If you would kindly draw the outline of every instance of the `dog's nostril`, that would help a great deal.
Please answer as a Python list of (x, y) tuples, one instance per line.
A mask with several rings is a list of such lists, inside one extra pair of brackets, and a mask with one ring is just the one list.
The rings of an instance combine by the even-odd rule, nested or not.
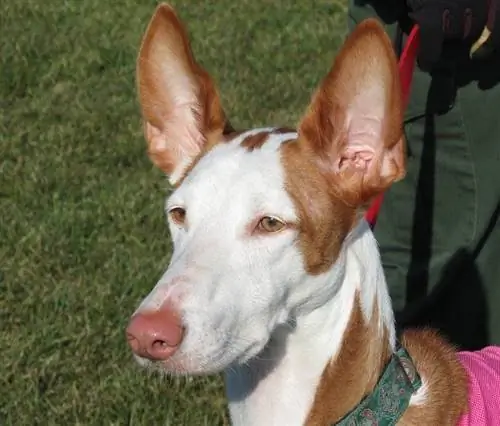
[(154, 347), (152, 348), (158, 349), (170, 347), (174, 347), (177, 345), (173, 344), (168, 344), (170, 343), (165, 340), (163, 340), (157, 339), (159, 340), (155, 340), (152, 345)]

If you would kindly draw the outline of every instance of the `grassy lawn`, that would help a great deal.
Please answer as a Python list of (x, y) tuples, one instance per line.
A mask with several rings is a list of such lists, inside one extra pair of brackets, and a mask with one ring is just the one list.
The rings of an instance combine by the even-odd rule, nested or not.
[[(97, 0), (34, 1), (3, 0), (0, 4), (0, 312), (0, 425), (227, 425), (221, 378), (174, 379), (147, 374), (136, 366), (126, 345), (124, 328), (132, 311), (155, 283), (168, 261), (170, 245), (163, 214), (164, 197), (170, 191), (165, 178), (152, 166), (145, 153), (135, 89), (135, 60), (141, 36), (157, 2), (124, 0), (117, 2)], [(312, 90), (327, 70), (346, 31), (345, 0), (286, 2), (263, 0), (173, 1), (189, 28), (197, 57), (218, 81), (226, 109), (234, 126), (293, 125), (306, 105)]]

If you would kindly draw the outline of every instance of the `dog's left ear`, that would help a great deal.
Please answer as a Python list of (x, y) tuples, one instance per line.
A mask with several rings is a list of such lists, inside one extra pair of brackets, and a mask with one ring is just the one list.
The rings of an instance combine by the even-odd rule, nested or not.
[(314, 95), (310, 105), (299, 126), (300, 142), (307, 145), (311, 150), (319, 168), (324, 173), (339, 197), (352, 206), (361, 206), (405, 175), (405, 143), (402, 130), (403, 116), (401, 97), (401, 88), (396, 58), (389, 38), (380, 24), (375, 19), (368, 19), (361, 23), (349, 37), (338, 55), (332, 68)]

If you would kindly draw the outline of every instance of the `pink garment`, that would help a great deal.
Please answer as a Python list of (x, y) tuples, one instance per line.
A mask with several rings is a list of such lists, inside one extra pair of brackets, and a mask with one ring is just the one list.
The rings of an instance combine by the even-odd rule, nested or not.
[(491, 346), (479, 351), (471, 352), (459, 352), (458, 356), (461, 362), (467, 371), (469, 378), (469, 410), (467, 414), (463, 415), (457, 426), (500, 426), (500, 347), (495, 346)]

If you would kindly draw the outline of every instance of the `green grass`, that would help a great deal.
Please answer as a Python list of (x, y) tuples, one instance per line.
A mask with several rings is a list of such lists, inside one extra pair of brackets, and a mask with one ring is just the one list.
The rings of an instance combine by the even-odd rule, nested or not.
[[(227, 424), (221, 378), (174, 379), (145, 373), (134, 363), (123, 336), (126, 322), (140, 300), (148, 293), (168, 262), (170, 244), (162, 210), (169, 188), (162, 174), (153, 168), (146, 155), (135, 91), (135, 60), (141, 36), (155, 7), (156, 1), (49, 0), (45, 2), (5, 0), (0, 3), (0, 109), (0, 384), (0, 425), (210, 425)], [(294, 125), (320, 78), (326, 73), (346, 31), (345, 0), (311, 2), (233, 1), (174, 1), (181, 18), (188, 24), (196, 55), (219, 83), (225, 107), (234, 125), (245, 128), (263, 125)]]

